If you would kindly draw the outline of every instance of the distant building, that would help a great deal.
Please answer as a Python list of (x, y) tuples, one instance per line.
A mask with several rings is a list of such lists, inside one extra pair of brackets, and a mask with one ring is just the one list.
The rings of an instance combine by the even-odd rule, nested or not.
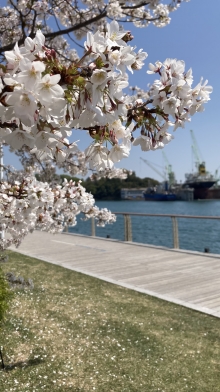
[(122, 188), (121, 191), (121, 199), (126, 200), (144, 200), (143, 192), (147, 191), (146, 190), (146, 188), (130, 188), (132, 189), (126, 188)]

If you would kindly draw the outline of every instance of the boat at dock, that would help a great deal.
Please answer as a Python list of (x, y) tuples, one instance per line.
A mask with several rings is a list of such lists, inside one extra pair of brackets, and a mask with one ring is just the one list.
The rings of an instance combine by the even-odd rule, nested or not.
[(188, 174), (185, 175), (186, 180), (183, 185), (183, 188), (193, 188), (194, 190), (194, 198), (195, 200), (202, 199), (207, 199), (208, 197), (209, 190), (217, 181), (213, 175), (212, 175), (208, 172), (206, 170), (205, 162), (203, 162), (198, 165), (198, 168), (197, 172)]
[(166, 182), (154, 187), (150, 187), (144, 192), (143, 193), (144, 199), (147, 201), (176, 201), (177, 199), (177, 195), (173, 191), (169, 189), (168, 184), (167, 182)]
[(145, 192), (144, 195), (145, 200), (148, 201), (176, 201), (177, 199), (177, 198), (176, 194), (172, 193), (157, 193)]

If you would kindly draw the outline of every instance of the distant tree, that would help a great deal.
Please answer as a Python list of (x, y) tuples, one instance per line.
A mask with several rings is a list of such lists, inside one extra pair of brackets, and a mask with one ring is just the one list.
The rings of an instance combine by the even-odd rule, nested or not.
[(158, 184), (158, 181), (150, 178), (140, 178), (136, 176), (135, 172), (132, 172), (130, 175), (129, 172), (126, 179), (111, 178), (113, 179), (103, 178), (97, 180), (91, 181), (90, 177), (81, 183), (85, 188), (87, 192), (91, 192), (96, 200), (121, 200), (121, 188), (146, 188), (150, 185), (153, 186)]

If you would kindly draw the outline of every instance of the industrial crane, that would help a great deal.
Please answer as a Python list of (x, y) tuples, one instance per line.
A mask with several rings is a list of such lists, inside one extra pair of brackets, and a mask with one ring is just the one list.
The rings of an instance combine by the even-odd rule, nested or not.
[[(201, 175), (202, 174), (206, 174), (207, 172), (206, 173), (205, 163), (202, 156), (201, 152), (199, 150), (193, 130), (190, 130), (191, 135), (193, 143), (192, 148), (193, 153), (195, 158), (197, 168)], [(215, 171), (215, 178), (217, 181), (218, 182), (219, 180), (218, 175), (218, 171), (220, 167), (219, 165), (218, 167)], [(201, 156), (201, 160), (200, 158)]]
[[(200, 174), (206, 174), (205, 163), (203, 159), (202, 155), (200, 151), (197, 143), (196, 140), (193, 130), (190, 130), (192, 141), (192, 151), (195, 158), (196, 167)], [(201, 160), (200, 158), (201, 156)]]
[(194, 156), (195, 160), (195, 164), (198, 169), (200, 162), (200, 161), (198, 153), (194, 145), (190, 146), (192, 147), (192, 152)]
[(162, 151), (162, 154), (166, 163), (165, 169), (166, 169), (168, 179), (169, 183), (170, 186), (175, 184), (176, 182), (175, 174), (172, 169), (172, 165), (170, 164), (166, 155), (164, 151)]
[(161, 177), (162, 177), (164, 181), (168, 180), (166, 179), (166, 175), (165, 174), (160, 172), (159, 170), (155, 168), (153, 164), (147, 160), (142, 158), (139, 158), (153, 170)]

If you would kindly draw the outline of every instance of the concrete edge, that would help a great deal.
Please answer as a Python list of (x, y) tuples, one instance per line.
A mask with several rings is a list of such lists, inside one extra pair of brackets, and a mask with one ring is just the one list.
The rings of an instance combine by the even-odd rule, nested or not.
[(134, 242), (126, 241), (121, 241), (116, 239), (100, 237), (96, 236), (89, 236), (81, 234), (75, 233), (71, 233), (63, 232), (60, 234), (66, 235), (84, 237), (92, 239), (95, 239), (103, 241), (115, 242), (123, 244), (125, 244), (133, 246), (139, 246), (149, 248), (157, 249), (179, 253), (193, 254), (194, 255), (206, 257), (216, 258), (220, 259), (220, 254), (205, 253), (201, 252), (188, 250), (182, 249), (169, 248), (161, 246), (159, 246), (148, 244)]
[(138, 292), (172, 303), (188, 308), (192, 310), (212, 316), (220, 319), (220, 312), (217, 312), (205, 307), (198, 306), (198, 305), (177, 299), (172, 297), (172, 296), (160, 294), (153, 291), (142, 288), (126, 283), (109, 278), (102, 275), (95, 274), (85, 270), (78, 268), (72, 268), (65, 262), (60, 264), (54, 263), (50, 260), (41, 257), (37, 257), (24, 252), (22, 252), (11, 250), (14, 252), (40, 260), (55, 265), (77, 272), (102, 280), (106, 282), (132, 290)]

